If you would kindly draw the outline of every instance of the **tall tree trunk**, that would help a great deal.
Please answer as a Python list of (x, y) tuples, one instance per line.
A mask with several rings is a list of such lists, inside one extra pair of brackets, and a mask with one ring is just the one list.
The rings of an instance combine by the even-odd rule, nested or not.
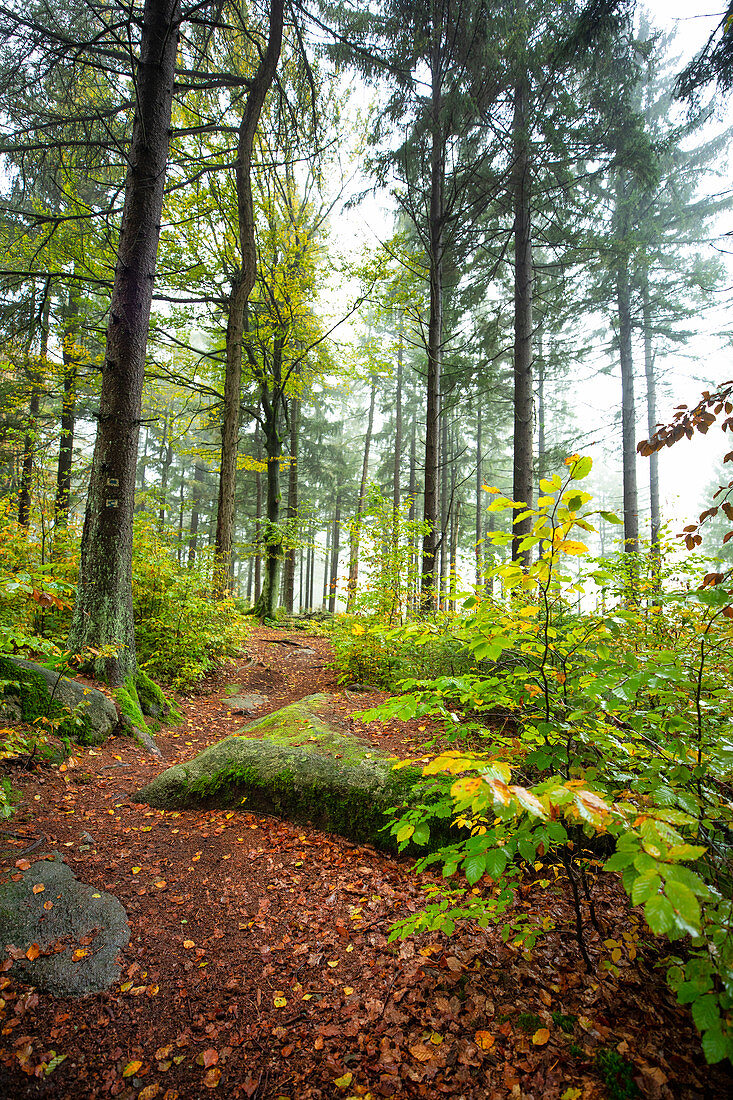
[(47, 358), (50, 305), (50, 289), (47, 283), (41, 309), (40, 328), (41, 334), (40, 365), (31, 362), (31, 353), (36, 329), (35, 306), (35, 293), (33, 297), (32, 309), (34, 314), (29, 329), (27, 360), (27, 370), (31, 385), (28, 422), (24, 442), (23, 459), (21, 472), (18, 511), (18, 525), (28, 529), (30, 522), (34, 460), (38, 441), (38, 422), (41, 396), (40, 375)]
[(280, 470), (282, 454), (282, 443), (279, 424), (282, 396), (281, 381), (284, 338), (278, 337), (273, 344), (272, 367), (274, 384), (272, 390), (264, 380), (260, 385), (262, 422), (267, 468), (266, 475), (266, 516), (264, 528), (264, 572), (262, 588), (252, 612), (259, 618), (273, 618), (278, 604), (280, 577), (282, 561), (282, 534), (280, 528)]
[(339, 559), (342, 498), (342, 490), (339, 486), (336, 497), (331, 546), (331, 557), (328, 608), (329, 612), (334, 613), (336, 604), (337, 594)]
[[(648, 279), (645, 271), (642, 290), (643, 330), (647, 402), (647, 417), (648, 437), (652, 438), (657, 428), (655, 357), (653, 347), (652, 319)], [(660, 551), (659, 545), (661, 525), (658, 463), (659, 455), (655, 450), (649, 457), (650, 516), (651, 524), (651, 553), (658, 560)]]
[(196, 462), (194, 469), (194, 476), (192, 496), (192, 507), (189, 531), (188, 554), (188, 567), (192, 568), (195, 562), (198, 546), (198, 534), (200, 515), (200, 509), (203, 492), (203, 483), (205, 468), (202, 463)]
[(457, 559), (458, 553), (459, 533), (461, 506), (461, 500), (456, 500), (451, 510), (451, 542), (450, 565), (450, 608), (453, 613), (456, 607), (455, 594), (457, 585), (458, 563)]
[(431, 137), (429, 219), (430, 304), (427, 345), (425, 470), (423, 519), (428, 526), (423, 538), (421, 589), (421, 603), (424, 613), (432, 610), (436, 603), (436, 556), (439, 534), (438, 496), (441, 374), (443, 331), (443, 289), (445, 145), (442, 115), (443, 52), (442, 45), (444, 0), (431, 0), (431, 91), (430, 114)]
[(321, 606), (323, 611), (327, 611), (328, 605), (330, 570), (330, 558), (331, 536), (333, 525), (332, 521), (327, 525), (323, 569), (322, 600)]
[(159, 516), (159, 526), (160, 530), (164, 529), (166, 515), (167, 501), (168, 477), (173, 458), (173, 447), (170, 441), (170, 425), (166, 415), (164, 422), (164, 430), (160, 453), (161, 469)]
[(137, 671), (133, 617), (131, 560), (133, 512), (137, 451), (145, 361), (168, 153), (181, 0), (145, 0), (140, 55), (136, 76), (135, 115), (128, 164), (125, 195), (102, 373), (100, 408), (82, 540), (79, 584), (68, 646), (73, 653), (110, 645), (118, 646), (117, 655), (94, 660), (96, 673), (117, 686)]
[(60, 433), (55, 504), (55, 521), (58, 528), (66, 527), (68, 523), (75, 428), (76, 391), (79, 355), (79, 305), (76, 288), (69, 289), (64, 326), (62, 351), (63, 361), (63, 388), (60, 427)]
[(250, 85), (239, 129), (235, 173), (238, 215), (238, 227), (241, 267), (233, 279), (228, 305), (224, 402), (216, 538), (216, 551), (220, 586), (225, 589), (231, 588), (231, 562), (235, 501), (235, 485), (240, 415), (242, 352), (247, 302), (256, 280), (257, 266), (254, 211), (251, 186), (251, 174), (253, 143), (265, 99), (274, 79), (280, 55), (282, 42), (284, 0), (271, 0), (268, 45)]
[[(514, 434), (513, 498), (531, 507), (533, 499), (533, 483), (532, 342), (533, 272), (531, 206), (531, 172), (527, 126), (528, 80), (523, 72), (515, 87), (513, 126), (514, 274)], [(513, 525), (512, 558), (528, 566), (531, 553), (520, 549), (522, 539), (531, 530), (531, 516)], [(524, 16), (523, 0), (517, 10)]]
[(358, 582), (358, 566), (360, 535), (360, 525), (366, 501), (370, 452), (374, 420), (376, 397), (376, 376), (373, 372), (371, 379), (370, 401), (363, 456), (362, 471), (355, 520), (351, 528), (350, 539), (350, 565), (347, 586), (347, 613), (351, 611), (356, 594)]
[(543, 332), (541, 321), (537, 329), (537, 355), (535, 360), (537, 377), (537, 414), (538, 430), (537, 463), (538, 478), (546, 477), (546, 419), (545, 396), (545, 364), (543, 350)]
[(638, 553), (638, 503), (635, 442), (636, 432), (633, 355), (632, 348), (631, 293), (630, 280), (624, 235), (624, 191), (623, 182), (620, 176), (617, 181), (617, 213), (619, 220), (619, 256), (616, 273), (616, 289), (618, 320), (618, 334), (622, 389), (622, 443), (624, 534), (624, 548), (627, 553)]
[(144, 435), (143, 452), (138, 466), (137, 475), (137, 495), (138, 499), (134, 507), (135, 512), (144, 510), (144, 504), (141, 498), (146, 488), (146, 472), (150, 432), (146, 425)]
[[(261, 589), (262, 543), (263, 498), (262, 483), (262, 474), (259, 468), (255, 471), (255, 551), (254, 574), (254, 599), (256, 604), (260, 597)], [(258, 422), (255, 428), (255, 455), (258, 463), (262, 462), (262, 452), (260, 427)]]
[(479, 395), (477, 406), (477, 452), (476, 475), (476, 508), (475, 541), (476, 585), (481, 587), (484, 572), (483, 561), (483, 504), (484, 500), (483, 479), (483, 441), (482, 436), (483, 432), (481, 399)]
[(448, 586), (450, 547), (449, 529), (452, 504), (449, 488), (450, 461), (451, 455), (449, 444), (449, 432), (448, 419), (444, 409), (441, 416), (440, 478), (441, 483), (440, 504), (440, 513), (441, 517), (439, 550), (440, 554), (440, 605), (443, 606)]
[(401, 467), (403, 438), (403, 423), (402, 404), (404, 348), (403, 331), (403, 315), (401, 315), (399, 324), (395, 406), (395, 433), (393, 479), (393, 525), (392, 538), (393, 550), (397, 550), (399, 535), (399, 518), (401, 498)]
[(295, 540), (298, 511), (298, 440), (300, 400), (293, 396), (290, 406), (290, 464), (288, 474), (288, 495), (286, 512), (288, 523), (289, 537), (292, 544), (286, 553), (285, 558), (283, 590), (283, 600), (286, 611), (291, 614), (294, 610), (295, 594), (296, 554)]

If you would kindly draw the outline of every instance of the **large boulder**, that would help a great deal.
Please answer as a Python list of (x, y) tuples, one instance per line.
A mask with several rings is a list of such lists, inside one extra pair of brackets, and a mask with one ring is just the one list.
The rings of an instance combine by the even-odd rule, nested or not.
[(119, 724), (117, 710), (112, 700), (98, 690), (80, 683), (34, 662), (0, 655), (0, 680), (5, 682), (4, 690), (0, 694), (0, 712), (9, 718), (31, 723), (39, 717), (47, 717), (58, 721), (57, 732), (83, 744), (101, 744)]
[(134, 796), (134, 800), (159, 808), (223, 807), (275, 814), (297, 822), (306, 822), (360, 842), (367, 842), (392, 851), (395, 846), (394, 839), (385, 831), (385, 811), (410, 802), (414, 785), (422, 775), (417, 767), (394, 768), (395, 761), (373, 745), (338, 728), (329, 714), (329, 695), (314, 695), (251, 723), (236, 734), (211, 746), (191, 760), (167, 769)]
[(78, 881), (72, 870), (57, 857), (37, 859), (17, 880), (0, 884), (0, 958), (12, 958), (11, 972), (22, 981), (58, 996), (75, 996), (107, 990), (120, 976), (118, 953), (129, 943), (130, 931), (124, 907), (110, 894)]

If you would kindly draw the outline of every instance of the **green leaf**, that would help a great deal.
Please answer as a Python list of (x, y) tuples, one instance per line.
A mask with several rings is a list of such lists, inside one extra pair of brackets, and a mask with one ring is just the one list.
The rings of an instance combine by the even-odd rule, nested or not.
[(618, 851), (608, 859), (604, 865), (604, 870), (608, 872), (621, 871), (633, 863), (634, 859), (634, 852), (626, 850), (624, 851)]
[(692, 1003), (691, 1009), (694, 1022), (699, 1031), (703, 1032), (720, 1029), (720, 1010), (718, 998), (714, 993), (709, 993), (700, 997)]
[(472, 855), (466, 858), (463, 864), (463, 868), (467, 881), (472, 885), (479, 881), (485, 873), (487, 860), (486, 854), (482, 854)]
[(407, 824), (400, 827), (396, 834), (396, 840), (400, 843), (406, 841), (412, 836), (415, 831), (415, 827), (411, 825)]
[(621, 525), (624, 521), (615, 514), (616, 513), (601, 510), (599, 514), (605, 521), (614, 524)]
[(586, 477), (591, 471), (593, 462), (592, 458), (588, 456), (584, 456), (576, 461), (571, 468), (570, 475), (572, 480), (580, 480)]
[(660, 935), (668, 932), (676, 925), (675, 913), (670, 901), (662, 895), (658, 894), (647, 900), (644, 906), (644, 915), (650, 930), (655, 934)]
[(505, 869), (509, 861), (508, 854), (501, 848), (494, 848), (485, 853), (485, 870), (493, 879), (498, 879)]
[(681, 882), (672, 879), (668, 879), (665, 886), (665, 892), (674, 909), (686, 927), (687, 931), (699, 932), (701, 915), (699, 903), (696, 896), (688, 886)]
[(702, 1044), (703, 1050), (706, 1060), (710, 1065), (719, 1062), (728, 1057), (730, 1044), (720, 1030), (706, 1031), (702, 1038)]
[(657, 874), (648, 870), (638, 877), (633, 885), (631, 894), (632, 904), (637, 905), (641, 904), (658, 894), (662, 884), (661, 877)]

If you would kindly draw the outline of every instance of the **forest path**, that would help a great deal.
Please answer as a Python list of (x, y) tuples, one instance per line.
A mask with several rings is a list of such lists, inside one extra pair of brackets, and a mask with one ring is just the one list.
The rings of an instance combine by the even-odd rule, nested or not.
[[(180, 701), (184, 722), (157, 735), (166, 762), (154, 761), (129, 739), (115, 738), (99, 749), (78, 751), (74, 765), (12, 776), (23, 798), (4, 836), (2, 872), (13, 875), (16, 862), (58, 851), (80, 879), (114, 894), (126, 908), (132, 934), (119, 982), (110, 991), (76, 1000), (52, 998), (0, 974), (0, 1100), (121, 1097), (125, 1100), (197, 1100), (210, 1094), (254, 1100), (407, 1097), (462, 1100), (599, 1100), (609, 1094), (594, 1060), (601, 1049), (630, 1060), (643, 1096), (710, 1099), (730, 1095), (731, 1077), (705, 1068), (689, 1015), (678, 1007), (662, 982), (655, 946), (644, 947), (641, 924), (610, 876), (597, 885), (597, 904), (622, 951), (618, 974), (584, 975), (572, 937), (572, 913), (565, 894), (530, 882), (521, 887), (513, 917), (551, 917), (556, 926), (528, 960), (495, 930), (464, 925), (451, 939), (436, 933), (389, 944), (390, 925), (419, 906), (420, 886), (438, 877), (412, 874), (409, 864), (307, 827), (233, 811), (158, 812), (129, 800), (161, 767), (188, 758), (247, 723), (226, 705), (233, 692), (269, 696), (254, 718), (317, 691), (334, 691), (334, 710), (350, 725), (352, 712), (381, 698), (338, 692), (324, 638), (257, 628), (247, 640), (248, 657), (223, 667), (199, 692)], [(369, 734), (402, 756), (425, 731), (412, 724), (369, 727)], [(44, 1072), (54, 1053), (66, 1057), (48, 1077)]]

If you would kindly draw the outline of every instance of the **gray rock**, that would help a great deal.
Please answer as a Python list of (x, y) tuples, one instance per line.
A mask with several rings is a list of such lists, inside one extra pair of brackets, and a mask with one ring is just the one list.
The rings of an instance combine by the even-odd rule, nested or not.
[(245, 715), (249, 715), (266, 704), (269, 697), (255, 693), (247, 695), (235, 695), (230, 697), (225, 700), (226, 707), (234, 713), (240, 713)]
[[(12, 962), (11, 973), (24, 982), (58, 996), (77, 996), (106, 990), (119, 979), (120, 970), (117, 954), (129, 943), (130, 933), (125, 910), (119, 901), (110, 894), (78, 881), (69, 867), (58, 856), (52, 860), (36, 860), (17, 882), (10, 881), (0, 885), (0, 953), (5, 959), (8, 947), (25, 951), (34, 943), (40, 947), (42, 953), (33, 961), (23, 955)], [(75, 962), (73, 956), (82, 939), (92, 934), (93, 938), (84, 948), (89, 953)], [(44, 890), (34, 894), (33, 886), (42, 883)], [(54, 904), (50, 911), (42, 908), (48, 900)], [(64, 943), (64, 951), (54, 952), (53, 947)]]
[(17, 685), (7, 687), (2, 705), (16, 705), (24, 722), (31, 722), (41, 715), (61, 720), (59, 732), (83, 743), (94, 744), (103, 742), (119, 724), (115, 704), (103, 693), (30, 661), (2, 656), (0, 660), (0, 678)]
[(279, 815), (297, 822), (308, 822), (326, 830), (391, 850), (396, 846), (390, 834), (383, 831), (387, 809), (409, 802), (420, 771), (412, 766), (394, 771), (394, 760), (373, 745), (337, 727), (329, 717), (330, 697), (316, 694), (248, 724), (239, 734), (210, 746), (193, 759), (165, 770), (132, 798), (158, 808), (204, 807), (228, 807)]

